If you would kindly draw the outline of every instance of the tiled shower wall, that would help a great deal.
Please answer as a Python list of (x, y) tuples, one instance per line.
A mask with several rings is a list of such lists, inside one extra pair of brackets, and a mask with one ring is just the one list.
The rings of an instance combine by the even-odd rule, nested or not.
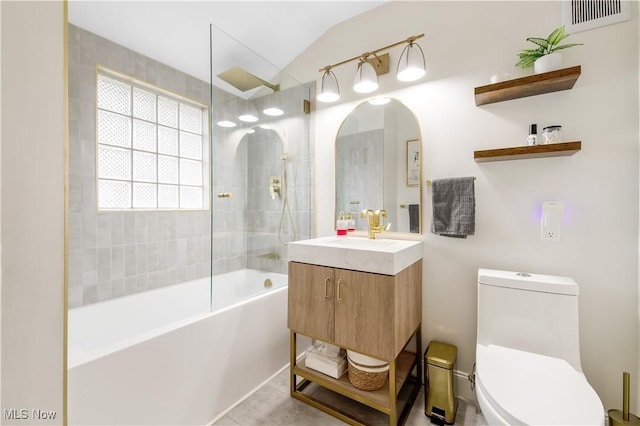
[(96, 66), (101, 65), (207, 105), (210, 97), (208, 84), (73, 25), (69, 25), (69, 278), (69, 307), (75, 307), (194, 279), (210, 276), (211, 223), (209, 211), (167, 212), (97, 212), (96, 193), (95, 85)]
[[(248, 127), (229, 129), (213, 126), (213, 183), (212, 188), (213, 242), (210, 211), (174, 212), (97, 212), (96, 204), (95, 77), (97, 64), (207, 105), (210, 97), (209, 84), (73, 25), (69, 26), (69, 307), (75, 307), (207, 276), (212, 272), (218, 274), (248, 267), (286, 273), (287, 247), (279, 241), (278, 230), (283, 200), (270, 200), (267, 181), (262, 181), (262, 172), (282, 175), (281, 155), (286, 150), (288, 154), (289, 200), (297, 240), (314, 237), (315, 227), (312, 145), (309, 141), (309, 116), (302, 112), (302, 99), (309, 99), (310, 85), (284, 90), (280, 93), (287, 114), (268, 123), (280, 135), (276, 140), (266, 132), (258, 132), (249, 140)], [(259, 111), (269, 96), (252, 101), (245, 101), (214, 87), (214, 122), (222, 113), (235, 115), (248, 102), (253, 102)], [(288, 214), (283, 224), (283, 239), (285, 243), (295, 238)], [(268, 153), (275, 159), (267, 165), (260, 143), (266, 141), (277, 151)], [(219, 192), (234, 192), (233, 198), (216, 198)]]
[[(247, 268), (283, 273), (287, 273), (287, 241), (312, 238), (315, 234), (313, 148), (309, 138), (309, 115), (303, 112), (302, 105), (303, 99), (309, 99), (311, 90), (310, 85), (301, 85), (278, 93), (285, 115), (267, 120), (262, 115), (260, 124), (272, 128), (268, 130), (257, 127), (254, 133), (248, 134), (249, 127), (226, 129), (214, 126), (213, 203), (214, 218), (213, 249), (214, 274)], [(284, 176), (284, 166), (282, 156), (285, 152), (289, 159), (287, 165), (288, 187), (287, 198), (291, 215), (286, 210), (280, 239), (279, 230), (284, 200), (284, 193), (273, 201), (269, 191), (269, 176)], [(231, 110), (238, 110), (238, 100), (230, 98), (228, 94), (224, 93), (216, 98), (214, 93), (214, 115)], [(252, 102), (259, 112), (271, 96), (267, 95)], [(216, 193), (233, 192), (233, 198), (216, 198)]]

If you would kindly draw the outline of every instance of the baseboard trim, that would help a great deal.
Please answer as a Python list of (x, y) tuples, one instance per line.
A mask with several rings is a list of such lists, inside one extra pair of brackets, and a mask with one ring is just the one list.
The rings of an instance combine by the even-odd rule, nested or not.
[(471, 380), (470, 382), (469, 378), (469, 374), (470, 373), (458, 370), (454, 370), (454, 378), (456, 381), (456, 390), (457, 396), (472, 402), (477, 405), (477, 400), (475, 392), (472, 388)]

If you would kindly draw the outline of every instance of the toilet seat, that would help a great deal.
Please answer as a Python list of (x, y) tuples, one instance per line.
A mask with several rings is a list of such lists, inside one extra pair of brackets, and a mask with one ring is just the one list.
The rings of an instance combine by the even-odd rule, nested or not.
[(601, 401), (582, 373), (577, 371), (564, 360), (494, 345), (485, 346), (478, 344), (476, 358), (476, 384), (479, 392), (486, 402), (509, 425), (604, 425), (604, 411)]

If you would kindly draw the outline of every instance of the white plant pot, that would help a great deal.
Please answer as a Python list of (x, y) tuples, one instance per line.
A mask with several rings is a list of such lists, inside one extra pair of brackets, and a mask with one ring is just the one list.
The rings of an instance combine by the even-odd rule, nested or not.
[(537, 59), (534, 63), (534, 73), (538, 74), (561, 69), (563, 65), (562, 55), (558, 51), (541, 57)]

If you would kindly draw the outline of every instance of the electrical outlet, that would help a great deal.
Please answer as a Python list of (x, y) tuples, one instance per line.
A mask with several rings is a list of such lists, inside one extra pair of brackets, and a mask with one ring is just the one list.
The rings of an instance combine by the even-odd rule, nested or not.
[(547, 241), (560, 242), (560, 233), (561, 223), (564, 211), (563, 203), (559, 202), (544, 202), (542, 210), (542, 241)]

